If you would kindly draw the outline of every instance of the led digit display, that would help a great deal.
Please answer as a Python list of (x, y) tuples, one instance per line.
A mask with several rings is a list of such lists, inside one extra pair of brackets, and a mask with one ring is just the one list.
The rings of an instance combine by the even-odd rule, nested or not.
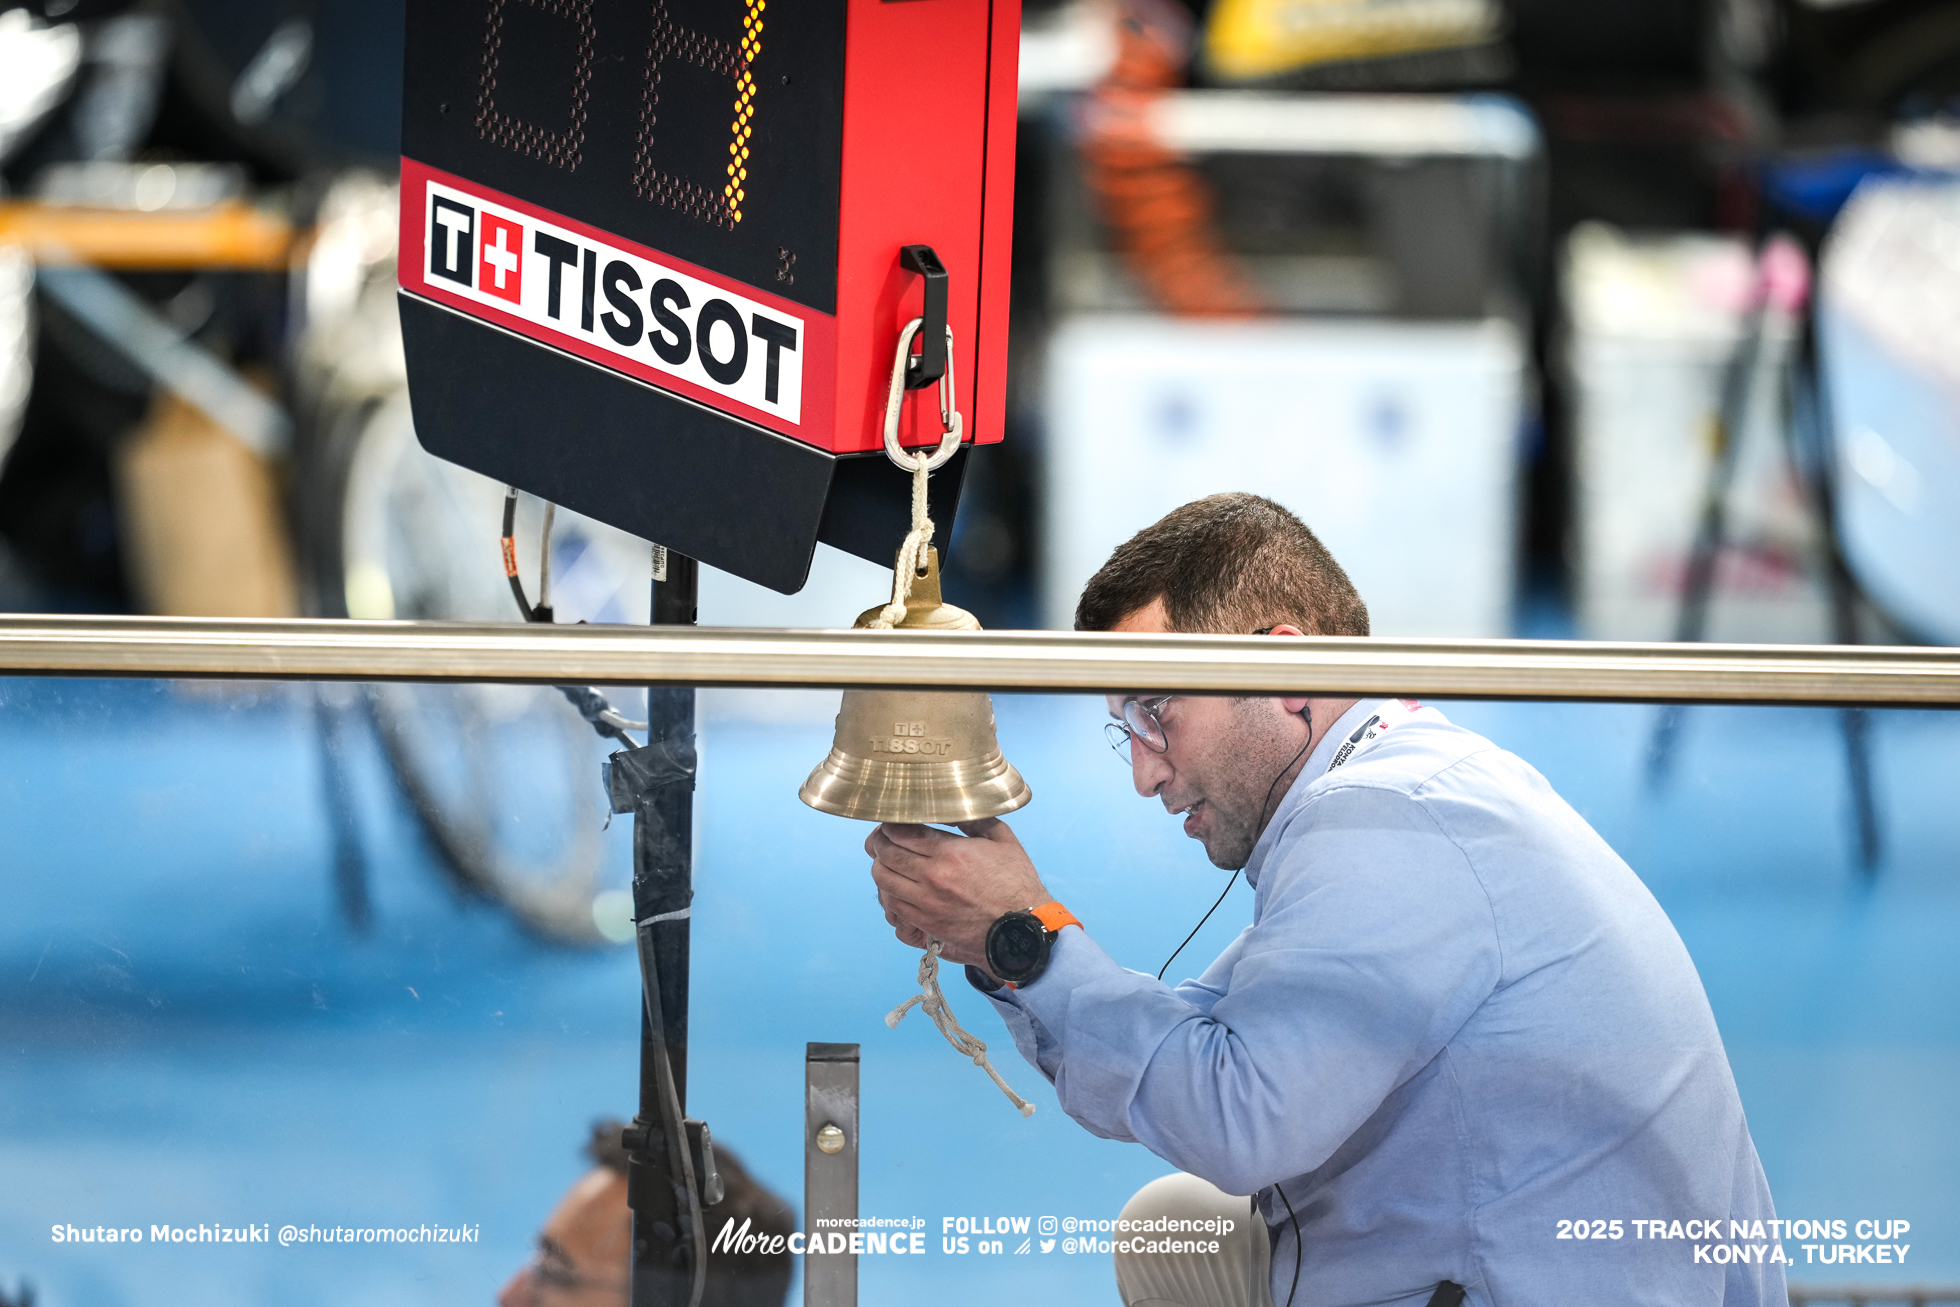
[(408, 91), (404, 106), (403, 155), (496, 191), (543, 204), (555, 213), (825, 312), (834, 312), (845, 14), (844, 0), (437, 0), (419, 0), (408, 7)]

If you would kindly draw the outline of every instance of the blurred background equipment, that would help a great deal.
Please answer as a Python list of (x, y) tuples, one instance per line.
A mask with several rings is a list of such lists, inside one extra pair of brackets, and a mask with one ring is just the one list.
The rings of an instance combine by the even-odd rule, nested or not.
[[(1876, 0), (1846, 5), (1770, 0), (1422, 5), (1218, 2), (1182, 8), (1090, 3), (1031, 6), (1024, 42), (1016, 405), (1041, 438), (1034, 476), (1044, 506), (1006, 554), (1026, 559), (1047, 625), (1068, 612), (1072, 517), (1099, 497), (1080, 472), (1057, 471), (1085, 438), (1147, 467), (1175, 457), (1149, 426), (1106, 414), (1133, 401), (1060, 365), (1051, 351), (1076, 340), (1071, 317), (1083, 311), (1137, 316), (1265, 315), (1379, 321), (1504, 319), (1520, 341), (1521, 369), (1508, 474), (1483, 478), (1472, 518), (1515, 522), (1498, 547), (1519, 599), (1479, 627), (1431, 600), (1432, 624), (1397, 631), (1568, 630), (1611, 639), (1673, 634), (1715, 458), (1719, 382), (1746, 336), (1754, 364), (1722, 499), (1728, 526), (1710, 584), (1709, 638), (1820, 639), (1834, 636), (1829, 454), (1812, 437), (1813, 354), (1808, 306), (1777, 310), (1747, 333), (1746, 271), (1769, 233), (1788, 228), (1812, 261), (1842, 202), (1864, 180), (1960, 166), (1960, 10), (1942, 0)], [(977, 463), (970, 521), (1014, 520), (987, 501), (993, 474)], [(1314, 405), (1240, 376), (1234, 392), (1267, 391), (1289, 415)], [(1371, 438), (1365, 424), (1329, 440), (1354, 460)], [(1400, 609), (1391, 578), (1363, 587), (1377, 608)], [(1886, 617), (1853, 597), (1873, 638), (1890, 638)], [(1328, 510), (1304, 499), (1294, 504), (1316, 528)], [(967, 565), (953, 549), (948, 572), (961, 581)]]
[(1960, 460), (1960, 178), (1939, 180), (1873, 179), (1860, 186), (1838, 221), (1825, 251), (1820, 303), (1824, 387), (1835, 443), (1836, 522), (1847, 561), (1866, 591), (1910, 634), (1935, 643), (1960, 642)]
[[(1122, 539), (1195, 495), (1254, 486), (1294, 508), (1346, 560), (1382, 634), (1503, 635), (1511, 630), (1516, 557), (1518, 440), (1533, 405), (1525, 250), (1533, 231), (1537, 130), (1519, 104), (1498, 98), (1184, 89), (1189, 35), (1175, 8), (1131, 5), (1115, 19), (1114, 59), (1077, 103), (1047, 108), (1050, 230), (1040, 372), (1043, 625), (1068, 627), (1079, 587)], [(1294, 6), (1309, 15), (1341, 6)]]
[(1465, 323), (1332, 322), (1282, 318), (1229, 325), (1084, 314), (1061, 323), (1051, 343), (1044, 625), (1067, 628), (1081, 587), (1121, 541), (1192, 497), (1251, 486), (1301, 512), (1328, 546), (1346, 560), (1378, 634), (1504, 635), (1510, 633), (1515, 563), (1516, 442), (1526, 369), (1518, 329), (1505, 320)]
[[(1712, 235), (1632, 236), (1599, 223), (1577, 228), (1567, 242), (1564, 266), (1564, 373), (1573, 413), (1578, 620), (1582, 635), (1609, 640), (1691, 639), (1829, 642), (1832, 637), (1816, 522), (1790, 441), (1788, 392), (1803, 330), (1803, 285), (1771, 292), (1755, 251), (1741, 238)], [(1710, 508), (1721, 512), (1721, 538), (1706, 541), (1713, 574), (1694, 583), (1703, 519)], [(1699, 588), (1722, 599), (1689, 633), (1680, 627), (1683, 599)], [(1803, 256), (1791, 245), (1777, 245), (1782, 263), (1802, 280)]]
[(67, 91), (80, 62), (82, 46), (81, 35), (73, 23), (49, 27), (25, 6), (0, 12), (0, 162), (12, 154), (14, 147), (58, 104)]
[(1496, 0), (1219, 0), (1211, 6), (1203, 55), (1204, 70), (1220, 82), (1237, 83), (1283, 79), (1294, 83), (1331, 87), (1359, 83), (1379, 90), (1389, 86), (1463, 82), (1499, 78), (1513, 68), (1509, 51), (1501, 42), (1504, 14)]
[(117, 449), (117, 488), (124, 507), (124, 564), (135, 594), (145, 611), (161, 614), (255, 617), (297, 616), (296, 584), (273, 479), (265, 461), (198, 410), (167, 392), (157, 395), (150, 418)]

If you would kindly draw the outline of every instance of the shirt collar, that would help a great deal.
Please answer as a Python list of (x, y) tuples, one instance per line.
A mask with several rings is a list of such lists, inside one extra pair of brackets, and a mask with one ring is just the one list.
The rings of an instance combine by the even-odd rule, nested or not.
[(1244, 870), (1248, 884), (1256, 888), (1264, 863), (1276, 846), (1291, 811), (1299, 806), (1308, 787), (1326, 774), (1339, 744), (1387, 700), (1376, 698), (1360, 700), (1325, 730), (1315, 744), (1305, 764), (1281, 800), (1260, 836)]

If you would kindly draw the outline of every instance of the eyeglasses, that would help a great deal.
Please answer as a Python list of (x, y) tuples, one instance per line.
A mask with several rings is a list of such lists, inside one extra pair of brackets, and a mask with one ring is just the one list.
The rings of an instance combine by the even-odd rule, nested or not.
[[(1113, 749), (1126, 765), (1133, 765), (1132, 739), (1140, 739), (1151, 752), (1162, 754), (1168, 750), (1167, 732), (1159, 714), (1178, 695), (1163, 695), (1148, 700), (1130, 699), (1124, 702), (1122, 709), (1124, 721), (1105, 724), (1105, 733)], [(1270, 626), (1253, 631), (1254, 635), (1269, 635), (1276, 627)]]
[(580, 1273), (565, 1251), (553, 1243), (545, 1243), (539, 1247), (528, 1265), (532, 1300), (537, 1302), (540, 1289), (567, 1293), (593, 1290), (620, 1294), (622, 1303), (630, 1290), (621, 1281), (588, 1276)]
[(1168, 750), (1167, 730), (1158, 714), (1177, 695), (1164, 695), (1147, 700), (1129, 699), (1122, 706), (1123, 722), (1112, 721), (1105, 724), (1105, 734), (1114, 750), (1126, 765), (1133, 765), (1132, 739), (1140, 739), (1149, 751), (1160, 754)]

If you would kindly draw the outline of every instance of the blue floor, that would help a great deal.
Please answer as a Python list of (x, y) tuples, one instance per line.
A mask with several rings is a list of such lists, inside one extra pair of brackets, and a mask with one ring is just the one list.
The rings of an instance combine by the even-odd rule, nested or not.
[[(347, 738), (376, 914), (363, 936), (336, 909), (315, 715), (304, 689), (0, 681), (0, 1296), (31, 1280), (41, 1307), (141, 1304), (484, 1304), (525, 1256), (539, 1219), (582, 1164), (575, 1153), (593, 1116), (630, 1114), (636, 1075), (636, 972), (627, 952), (574, 953), (531, 942), (493, 907), (463, 900), (443, 882), (363, 729)], [(1643, 773), (1653, 709), (1461, 703), (1445, 711), (1533, 761), (1647, 879), (1693, 952), (1716, 1010), (1780, 1211), (1792, 1217), (1911, 1220), (1906, 1267), (1859, 1267), (1861, 1280), (1960, 1281), (1960, 966), (1960, 714), (1876, 713), (1872, 729), (1885, 857), (1872, 883), (1857, 871), (1837, 714), (1821, 710), (1699, 709), (1688, 715), (1672, 780), (1656, 793)], [(1107, 1260), (1050, 1253), (951, 1256), (937, 1251), (944, 1218), (1108, 1215), (1164, 1166), (1138, 1148), (1094, 1140), (1067, 1119), (977, 998), (955, 987), (952, 1001), (1041, 1110), (1026, 1121), (918, 1015), (889, 1031), (882, 1016), (911, 992), (915, 956), (889, 940), (864, 871), (863, 826), (810, 812), (794, 791), (830, 741), (816, 714), (743, 720), (724, 709), (705, 724), (698, 843), (690, 1107), (772, 1187), (799, 1203), (803, 1042), (854, 1041), (864, 1045), (863, 1212), (925, 1219), (930, 1256), (863, 1262), (864, 1303), (1114, 1302)], [(1160, 809), (1137, 800), (1101, 738), (1099, 699), (1013, 696), (998, 699), (1002, 743), (1037, 793), (1015, 824), (1051, 885), (1121, 961), (1154, 972), (1223, 882)], [(471, 1226), (476, 1243), (326, 1247), (53, 1244), (49, 1226), (232, 1225)], [(1239, 887), (1174, 970), (1194, 970), (1244, 923), (1250, 895)], [(629, 836), (623, 821), (607, 834), (623, 874)], [(1793, 1280), (1841, 1281), (1835, 1267), (1798, 1268)]]

